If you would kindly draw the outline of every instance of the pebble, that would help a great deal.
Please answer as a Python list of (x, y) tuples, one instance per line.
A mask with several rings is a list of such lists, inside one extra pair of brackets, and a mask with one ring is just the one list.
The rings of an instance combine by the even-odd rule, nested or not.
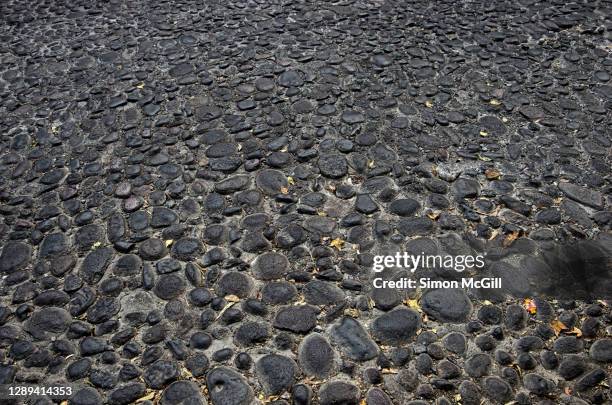
[(360, 398), (360, 391), (355, 385), (341, 381), (329, 381), (322, 385), (319, 390), (319, 404), (324, 405), (342, 404), (351, 405), (358, 405)]
[(209, 371), (206, 377), (206, 382), (210, 398), (213, 405), (250, 405), (254, 399), (253, 389), (249, 385), (244, 377), (236, 371), (228, 367), (223, 366), (219, 366)]
[(286, 390), (290, 390), (297, 373), (297, 366), (293, 360), (284, 356), (276, 354), (270, 354), (264, 356), (256, 362), (255, 367), (256, 374), (259, 381), (268, 395), (277, 395)]
[(331, 332), (332, 339), (334, 340), (344, 354), (353, 360), (358, 361), (365, 361), (374, 358), (378, 353), (378, 347), (368, 335), (366, 331), (358, 321), (348, 317), (344, 317), (332, 327)]
[(612, 339), (604, 338), (593, 343), (589, 351), (590, 357), (596, 361), (601, 362), (608, 363), (612, 362)]
[(311, 333), (303, 339), (298, 349), (298, 357), (299, 363), (303, 371), (308, 375), (321, 379), (328, 377), (334, 367), (334, 350), (323, 335), (316, 333)]
[(422, 309), (429, 315), (442, 322), (447, 322), (456, 323), (465, 322), (468, 318), (472, 311), (472, 303), (463, 290), (455, 289), (444, 290), (439, 289), (427, 291), (422, 297), (421, 302)]
[(397, 308), (378, 317), (373, 321), (371, 326), (372, 336), (383, 344), (388, 345), (401, 345), (409, 342), (415, 337), (417, 332), (421, 327), (421, 316), (415, 311), (411, 309)]

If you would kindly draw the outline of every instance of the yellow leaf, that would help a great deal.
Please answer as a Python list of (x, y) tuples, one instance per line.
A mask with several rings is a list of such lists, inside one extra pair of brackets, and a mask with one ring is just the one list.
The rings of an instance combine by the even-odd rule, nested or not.
[(136, 85), (137, 88), (141, 89), (145, 87), (145, 84), (142, 82)]
[(328, 216), (326, 215), (328, 214), (323, 211), (319, 211), (318, 210), (317, 215), (322, 216)]
[(174, 242), (172, 239), (167, 239), (169, 240), (165, 240), (165, 246), (168, 247)]
[(487, 168), (485, 171), (485, 176), (488, 180), (492, 180), (497, 179), (501, 176), (501, 174), (497, 169), (493, 168)]
[(290, 176), (288, 178), (287, 176), (288, 184), (292, 185), (296, 184), (295, 183), (294, 179)]
[(506, 123), (508, 120), (506, 117), (503, 117), (501, 118), (502, 122)]
[(330, 243), (330, 245), (338, 250), (342, 250), (343, 247), (345, 242), (341, 239), (339, 238), (335, 238), (337, 239), (333, 239)]
[(523, 307), (531, 314), (536, 314), (537, 311), (537, 307), (535, 303), (532, 299), (526, 298), (523, 302)]
[(280, 190), (282, 194), (288, 194), (288, 188), (286, 187), (281, 187), (281, 189)]
[(368, 166), (369, 168), (373, 168), (374, 166), (374, 162), (375, 164), (374, 160), (368, 160)]
[(417, 299), (416, 298), (414, 299), (409, 298), (404, 301), (408, 307), (415, 309), (420, 311), (421, 309)]
[(431, 100), (427, 100), (425, 103), (425, 106), (429, 108), (432, 108), (433, 106), (433, 102)]
[(558, 320), (553, 320), (551, 323), (551, 327), (552, 327), (556, 335), (558, 336), (561, 331), (567, 329), (567, 326), (560, 321)]
[(487, 161), (487, 162), (492, 160), (491, 158), (484, 156), (478, 155), (478, 159), (482, 161)]
[(148, 400), (152, 400), (155, 396), (156, 392), (155, 391), (151, 391), (150, 393), (142, 397), (137, 399), (135, 402), (138, 403), (143, 402)]
[(97, 247), (101, 246), (101, 242), (98, 241), (93, 244), (93, 248), (97, 248)]
[(501, 102), (499, 100), (493, 99), (491, 100), (490, 100), (489, 104), (490, 104), (494, 106), (502, 105), (501, 104)]
[(485, 137), (487, 137), (488, 136), (488, 132), (483, 130), (480, 131), (480, 136)]

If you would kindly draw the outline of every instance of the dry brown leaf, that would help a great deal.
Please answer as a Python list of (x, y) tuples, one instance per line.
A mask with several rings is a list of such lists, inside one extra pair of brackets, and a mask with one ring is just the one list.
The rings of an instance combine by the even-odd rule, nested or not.
[(561, 331), (568, 329), (567, 326), (560, 321), (556, 319), (551, 322), (551, 326), (557, 336), (559, 335)]
[(564, 393), (569, 396), (573, 395), (572, 394), (572, 391), (570, 387), (568, 386), (567, 385), (564, 389)]
[(523, 306), (531, 315), (536, 314), (537, 310), (537, 307), (535, 303), (532, 299), (526, 298), (523, 302)]
[(228, 295), (224, 297), (228, 302), (239, 302), (240, 300), (240, 298), (238, 296), (234, 295)]
[(280, 190), (282, 194), (288, 194), (289, 191), (287, 187), (281, 187), (281, 189)]
[(348, 308), (344, 310), (344, 314), (353, 318), (358, 318), (359, 316), (359, 310), (358, 310), (355, 308)]
[(429, 218), (434, 221), (438, 219), (440, 215), (440, 213), (439, 212), (431, 211), (426, 214), (428, 218)]
[(493, 180), (498, 179), (501, 175), (501, 174), (497, 169), (493, 168), (487, 168), (485, 171), (485, 177), (489, 180)]
[(582, 337), (582, 332), (579, 328), (575, 327), (570, 330), (571, 331), (565, 332), (568, 334), (574, 335), (579, 338)]
[(519, 232), (517, 231), (513, 231), (507, 235), (502, 243), (503, 247), (507, 247), (511, 245), (519, 236)]

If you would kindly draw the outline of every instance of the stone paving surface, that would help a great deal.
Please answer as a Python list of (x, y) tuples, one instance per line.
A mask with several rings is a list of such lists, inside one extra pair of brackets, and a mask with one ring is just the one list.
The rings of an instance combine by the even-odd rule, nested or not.
[[(76, 388), (69, 404), (258, 404), (382, 405), (395, 404), (598, 404), (611, 403), (612, 333), (610, 258), (612, 254), (611, 171), (612, 51), (612, 3), (605, 1), (215, 1), (5, 1), (0, 11), (0, 383), (71, 383)], [(405, 251), (433, 254), (487, 254), (486, 271), (504, 279), (503, 291), (373, 289), (373, 256)], [(556, 297), (552, 281), (568, 276), (568, 297)], [(549, 296), (532, 296), (534, 284), (548, 288)], [(391, 268), (383, 273), (390, 280), (406, 273)], [(570, 296), (585, 289), (591, 296)], [(50, 399), (27, 401), (46, 405)]]

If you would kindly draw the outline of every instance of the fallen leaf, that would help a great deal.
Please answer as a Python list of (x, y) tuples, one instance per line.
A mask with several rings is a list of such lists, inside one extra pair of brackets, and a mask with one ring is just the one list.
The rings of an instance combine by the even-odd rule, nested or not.
[(142, 83), (137, 84), (136, 87), (140, 89), (144, 88), (145, 86), (145, 84), (141, 82)]
[(572, 391), (570, 387), (568, 386), (567, 385), (564, 389), (564, 393), (567, 395), (571, 396), (572, 395)]
[(500, 101), (496, 99), (491, 99), (493, 100), (490, 100), (489, 104), (494, 105), (492, 106), (497, 106), (501, 105), (501, 102)]
[(169, 240), (165, 240), (165, 246), (168, 247), (175, 241), (171, 239), (167, 239)]
[(345, 241), (339, 238), (335, 238), (337, 239), (333, 239), (330, 243), (330, 247), (331, 246), (335, 248), (340, 251), (343, 248)]
[(536, 314), (537, 311), (537, 307), (535, 303), (532, 299), (526, 298), (525, 298), (523, 302), (523, 306), (531, 315)]
[(148, 400), (152, 400), (155, 396), (156, 392), (155, 391), (151, 391), (150, 393), (142, 397), (137, 399), (135, 402), (138, 403), (143, 402)]
[(493, 168), (487, 168), (485, 171), (485, 176), (488, 180), (492, 180), (497, 179), (501, 176), (501, 174), (497, 169)]
[(513, 231), (507, 235), (506, 236), (502, 243), (503, 248), (504, 247), (507, 247), (511, 245), (519, 236), (519, 232), (517, 231)]
[(574, 328), (567, 332), (567, 334), (574, 335), (579, 338), (582, 337), (582, 332), (579, 328), (575, 327)]
[(503, 117), (501, 118), (502, 122), (506, 123), (508, 120), (506, 117)]
[(488, 157), (484, 156), (478, 155), (478, 159), (482, 161), (488, 161), (486, 162), (492, 161), (492, 159)]
[(282, 194), (288, 194), (288, 190), (289, 191), (287, 187), (281, 187), (280, 191), (281, 191)]
[(556, 335), (558, 336), (561, 331), (564, 330), (568, 329), (567, 326), (560, 321), (556, 319), (551, 322), (551, 326), (553, 329)]
[(431, 100), (427, 100), (426, 102), (425, 100), (425, 106), (428, 108), (432, 108), (433, 106), (433, 102)]
[(101, 242), (98, 241), (93, 244), (93, 248), (97, 248), (97, 247), (101, 246)]
[(485, 137), (487, 137), (489, 135), (487, 131), (482, 130), (479, 132), (480, 136)]
[(234, 295), (228, 295), (224, 297), (228, 302), (239, 302), (240, 300), (240, 298), (238, 296)]
[(359, 316), (359, 311), (355, 308), (348, 308), (344, 310), (344, 314), (353, 318), (358, 318)]
[(436, 220), (439, 218), (440, 214), (439, 212), (438, 212), (431, 211), (426, 214), (428, 218), (435, 221)]
[(288, 176), (287, 178), (288, 184), (293, 185), (295, 184), (295, 182), (293, 178), (294, 177)]
[(421, 309), (417, 298), (412, 299), (410, 298), (404, 301), (407, 306), (411, 308), (416, 310), (421, 311)]
[(216, 317), (215, 320), (218, 320), (223, 315), (225, 311), (232, 307), (234, 304), (235, 306), (235, 302), (228, 302), (224, 307), (219, 313)]

